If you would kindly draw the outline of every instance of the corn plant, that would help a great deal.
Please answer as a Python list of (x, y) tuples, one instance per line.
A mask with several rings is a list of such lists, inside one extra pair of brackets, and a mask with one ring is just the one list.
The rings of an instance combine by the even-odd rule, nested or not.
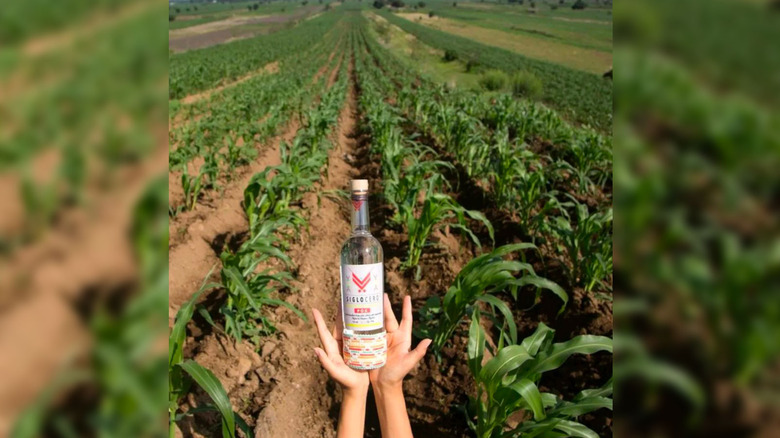
[[(422, 148), (418, 155), (411, 155), (407, 157), (407, 165), (385, 178), (384, 183), (384, 191), (386, 199), (396, 209), (391, 221), (399, 224), (402, 223), (401, 211), (411, 211), (417, 203), (418, 197), (425, 193), (433, 193), (450, 187), (448, 182), (441, 173), (441, 169), (445, 168), (454, 169), (452, 164), (439, 160), (425, 160), (426, 155), (432, 152), (427, 148)], [(383, 176), (388, 174), (383, 172)]]
[(204, 283), (200, 289), (181, 307), (177, 313), (174, 326), (169, 337), (168, 377), (169, 381), (168, 397), (169, 401), (169, 438), (175, 438), (175, 424), (180, 415), (178, 411), (179, 401), (189, 390), (191, 382), (185, 378), (185, 374), (202, 388), (217, 406), (213, 409), (219, 412), (221, 416), (222, 438), (236, 438), (236, 422), (244, 429), (245, 436), (252, 436), (248, 427), (233, 410), (225, 389), (211, 371), (192, 360), (183, 361), (183, 348), (186, 337), (186, 327), (193, 315), (196, 301), (203, 292), (219, 285)]
[[(598, 434), (574, 420), (581, 415), (603, 408), (612, 409), (612, 379), (601, 388), (582, 391), (570, 401), (563, 401), (553, 394), (540, 392), (537, 386), (544, 373), (559, 368), (572, 354), (590, 354), (601, 351), (612, 352), (612, 339), (602, 336), (582, 335), (561, 343), (553, 343), (554, 331), (541, 322), (533, 334), (520, 342), (502, 346), (501, 338), (490, 359), (483, 364), (486, 347), (486, 334), (479, 323), (480, 313), (475, 311), (470, 325), (468, 345), (468, 367), (475, 380), (477, 390), (475, 396), (470, 396), (467, 404), (468, 424), (478, 438), (533, 437), (569, 437), (598, 438)], [(533, 416), (507, 431), (507, 419), (518, 411), (525, 411)]]
[[(537, 297), (542, 289), (548, 290), (563, 300), (562, 311), (568, 300), (568, 296), (562, 288), (553, 282), (537, 275), (530, 264), (524, 261), (523, 250), (536, 249), (535, 245), (528, 243), (521, 243), (502, 246), (489, 253), (474, 258), (459, 272), (443, 299), (435, 296), (430, 298), (420, 312), (422, 327), (418, 333), (418, 337), (427, 337), (432, 339), (432, 348), (437, 354), (460, 325), (465, 316), (475, 311), (477, 304), (483, 303), (493, 309), (492, 315), (497, 327), (508, 327), (504, 334), (508, 343), (516, 343), (517, 331), (513, 316), (508, 306), (495, 295), (507, 290), (517, 300), (519, 290), (526, 285), (535, 286)], [(504, 260), (504, 257), (512, 253), (520, 253), (522, 261)], [(500, 312), (505, 321), (500, 321), (494, 316)]]
[[(304, 218), (300, 214), (290, 208), (291, 203), (300, 195), (299, 188), (301, 188), (297, 180), (292, 177), (290, 172), (283, 171), (288, 168), (281, 166), (268, 167), (262, 172), (254, 174), (244, 191), (243, 207), (248, 219), (250, 233), (254, 234), (263, 221), (271, 218), (278, 219), (284, 218), (297, 229), (305, 223)], [(271, 178), (272, 172), (278, 172)]]
[[(407, 268), (418, 265), (423, 249), (427, 243), (431, 233), (436, 229), (446, 226), (461, 230), (467, 234), (475, 244), (481, 247), (479, 240), (467, 225), (466, 217), (479, 221), (484, 224), (493, 240), (493, 227), (487, 219), (481, 212), (465, 209), (449, 196), (438, 193), (427, 193), (425, 197), (419, 215), (415, 215), (414, 210), (408, 207), (403, 208), (400, 212), (401, 218), (406, 225), (409, 237), (409, 246), (408, 257), (403, 266)], [(457, 219), (455, 223), (449, 222), (450, 219)]]
[(569, 220), (563, 217), (556, 217), (552, 225), (553, 232), (566, 248), (571, 266), (568, 269), (571, 282), (583, 286), (586, 291), (590, 291), (602, 280), (612, 274), (612, 209), (592, 214), (588, 212), (588, 207), (583, 204), (576, 204), (577, 217), (575, 226), (572, 226)]
[[(227, 137), (226, 148), (225, 152), (221, 154), (222, 159), (226, 164), (228, 170), (231, 171), (237, 167), (246, 164), (251, 160), (257, 157), (257, 150), (250, 146), (238, 146), (235, 135), (231, 135)], [(233, 172), (228, 172), (229, 177)]]
[(225, 317), (225, 332), (240, 341), (247, 336), (255, 345), (259, 345), (259, 336), (275, 332), (275, 328), (261, 312), (262, 306), (285, 306), (305, 320), (305, 316), (291, 304), (273, 297), (277, 285), (290, 288), (289, 282), (294, 278), (286, 271), (274, 272), (270, 269), (254, 272), (259, 264), (273, 257), (289, 263), (289, 258), (278, 249), (269, 244), (268, 239), (260, 235), (254, 239), (247, 242), (234, 254), (226, 250), (220, 256), (223, 267), (221, 273), (221, 285), (227, 293), (227, 299), (220, 309), (220, 313)]

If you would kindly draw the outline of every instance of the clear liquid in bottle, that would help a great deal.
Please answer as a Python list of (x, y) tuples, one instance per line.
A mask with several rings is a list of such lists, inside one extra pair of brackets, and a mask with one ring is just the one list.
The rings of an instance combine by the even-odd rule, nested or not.
[(384, 284), (383, 250), (378, 240), (372, 236), (369, 229), (368, 202), (368, 180), (352, 180), (351, 185), (352, 211), (352, 233), (342, 247), (340, 257), (341, 283), (341, 298), (344, 346), (343, 351), (345, 363), (352, 368), (364, 370), (378, 368), (384, 366), (386, 359), (386, 334), (384, 324), (383, 304)]

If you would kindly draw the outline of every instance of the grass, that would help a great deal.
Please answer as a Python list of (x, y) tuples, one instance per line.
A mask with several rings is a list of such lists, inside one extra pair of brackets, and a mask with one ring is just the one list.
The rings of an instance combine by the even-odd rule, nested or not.
[[(491, 21), (486, 21), (481, 25), (472, 24), (439, 16), (430, 17), (422, 13), (401, 13), (397, 15), (407, 19), (449, 33), (470, 39), (481, 43), (509, 50), (532, 58), (554, 63), (567, 67), (588, 72), (600, 74), (609, 69), (612, 63), (611, 48), (611, 41), (604, 43), (598, 49), (570, 43), (579, 39), (585, 39), (586, 33), (571, 32), (564, 37), (550, 31), (547, 24), (534, 23), (526, 25), (513, 20), (511, 26), (497, 26)], [(596, 25), (603, 28), (611, 33), (611, 26)], [(535, 16), (532, 20), (540, 21)], [(571, 23), (562, 22), (565, 26)]]
[(372, 13), (366, 14), (372, 24), (371, 29), (380, 42), (396, 56), (407, 61), (413, 65), (422, 73), (438, 82), (467, 89), (479, 89), (479, 75), (477, 71), (467, 72), (467, 67), (464, 60), (445, 61), (445, 51), (435, 49), (410, 36), (396, 26), (390, 24), (383, 18)]

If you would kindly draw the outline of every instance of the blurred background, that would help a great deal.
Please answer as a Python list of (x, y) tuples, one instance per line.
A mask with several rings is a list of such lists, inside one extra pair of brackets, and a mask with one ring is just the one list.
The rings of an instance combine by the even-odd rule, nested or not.
[(159, 1), (117, 0), (9, 0), (0, 5), (0, 261), (0, 437), (131, 437), (164, 436), (166, 427), (167, 245), (167, 4)]
[(619, 383), (615, 398), (615, 436), (706, 437), (780, 437), (780, 124), (780, 2), (757, 0), (626, 0), (614, 4), (614, 51), (615, 221), (615, 375)]

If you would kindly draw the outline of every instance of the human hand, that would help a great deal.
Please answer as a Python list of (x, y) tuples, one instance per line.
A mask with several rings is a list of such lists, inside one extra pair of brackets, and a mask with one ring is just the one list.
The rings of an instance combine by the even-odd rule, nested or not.
[(312, 309), (313, 315), (323, 349), (314, 347), (314, 351), (323, 367), (334, 380), (340, 384), (346, 393), (354, 393), (358, 392), (367, 393), (369, 384), (368, 372), (355, 370), (347, 366), (344, 361), (342, 351), (343, 344), (342, 331), (343, 324), (339, 313), (336, 319), (337, 321), (331, 333), (329, 332), (321, 314), (317, 309)]
[(384, 293), (384, 321), (387, 334), (387, 359), (384, 367), (368, 371), (371, 383), (375, 388), (400, 387), (404, 377), (415, 367), (424, 356), (432, 340), (425, 339), (419, 343), (415, 349), (410, 351), (413, 321), (411, 300), (410, 296), (405, 296), (403, 302), (401, 323), (399, 324), (392, 310), (388, 295)]

